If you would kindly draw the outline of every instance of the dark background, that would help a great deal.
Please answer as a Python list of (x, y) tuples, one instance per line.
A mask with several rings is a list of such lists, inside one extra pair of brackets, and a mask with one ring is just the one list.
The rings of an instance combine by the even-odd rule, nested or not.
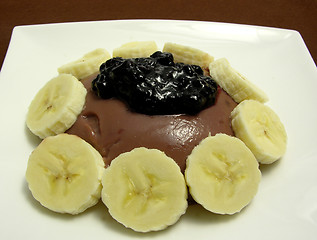
[(0, 0), (0, 61), (1, 67), (3, 62), (14, 26), (23, 25), (52, 23), (82, 21), (107, 20), (126, 19), (163, 19), (196, 20), (244, 24), (283, 28), (297, 30), (302, 36), (315, 62), (317, 58), (317, 0), (211, 0), (168, 0), (148, 0), (144, 1), (128, 0), (113, 0), (109, 1), (105, 0), (59, 0), (49, 1), (31, 0), (27, 1), (19, 0)]

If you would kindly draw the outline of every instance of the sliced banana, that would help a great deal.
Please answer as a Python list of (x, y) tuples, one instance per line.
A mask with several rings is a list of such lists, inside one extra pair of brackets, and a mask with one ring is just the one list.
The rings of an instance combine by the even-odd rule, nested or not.
[(135, 42), (130, 42), (125, 44), (120, 47), (113, 50), (113, 57), (132, 58), (149, 57), (150, 55), (158, 50), (158, 48), (155, 42), (153, 41), (133, 41)]
[(163, 52), (168, 52), (173, 54), (174, 60), (176, 62), (182, 62), (186, 64), (192, 64), (200, 66), (204, 69), (208, 68), (210, 63), (215, 59), (212, 56), (207, 53), (195, 48), (174, 43), (168, 42), (166, 42), (163, 48)]
[(228, 60), (224, 58), (222, 58), (214, 61), (209, 65), (209, 69), (211, 77), (217, 82), (219, 86), (223, 89), (238, 103), (244, 100), (253, 99), (263, 103), (268, 101), (267, 95), (260, 89), (252, 83), (244, 76), (233, 68), (231, 66)]
[(83, 108), (87, 91), (81, 82), (79, 81), (73, 76), (69, 74), (62, 74), (52, 79), (36, 94), (29, 107), (26, 119), (26, 123), (31, 132), (43, 139), (48, 136), (52, 136), (64, 132), (73, 125)]
[(65, 64), (58, 68), (58, 71), (61, 75), (62, 73), (71, 74), (80, 80), (93, 74), (98, 72), (99, 70), (100, 65), (106, 61), (111, 57), (109, 53), (104, 49), (100, 48), (98, 48), (86, 54), (81, 58), (75, 61)]
[(157, 231), (165, 228), (170, 225), (174, 224), (187, 209), (187, 190), (183, 174), (181, 172), (179, 166), (162, 152), (158, 150), (141, 147), (120, 155), (112, 161), (110, 166), (106, 170), (102, 179), (103, 188), (102, 193), (102, 200), (108, 208), (112, 217), (125, 226), (139, 232)]
[(96, 204), (99, 201), (101, 192), (101, 179), (104, 169), (104, 163), (100, 154), (89, 144), (80, 138), (74, 135), (64, 134), (45, 138), (40, 144), (31, 154), (29, 158), (26, 173), (26, 178), (29, 187), (35, 199), (39, 201), (43, 206), (53, 211), (61, 213), (77, 214)]
[(287, 139), (287, 135), (284, 126), (275, 112), (269, 107), (255, 100), (245, 100), (238, 105), (231, 113), (232, 121), (232, 127), (236, 136), (242, 140), (249, 148), (253, 153), (259, 162), (265, 164), (270, 164), (282, 157), (286, 153)]
[(246, 146), (242, 141), (237, 138), (223, 134), (216, 134), (218, 135), (206, 137), (198, 146), (197, 145), (187, 159), (187, 166), (185, 172), (185, 176), (189, 190), (194, 200), (208, 210), (215, 213), (222, 214), (233, 214), (238, 212), (247, 205), (248, 205), (256, 194), (261, 177), (261, 173), (258, 167), (258, 163), (251, 151)]

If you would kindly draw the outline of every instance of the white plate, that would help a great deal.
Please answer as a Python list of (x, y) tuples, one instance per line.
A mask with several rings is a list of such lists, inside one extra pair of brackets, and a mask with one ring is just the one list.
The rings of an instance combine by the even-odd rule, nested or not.
[[(0, 202), (1, 239), (85, 239), (92, 237), (102, 239), (123, 239), (134, 238), (151, 239), (155, 238), (176, 239), (257, 239), (316, 239), (317, 233), (317, 152), (316, 148), (317, 120), (316, 106), (317, 76), (316, 67), (299, 33), (297, 31), (241, 25), (204, 22), (182, 21), (134, 20), (136, 21), (107, 21), (23, 26), (15, 27), (0, 77), (1, 94), (0, 143), (1, 150), (0, 173), (1, 197)], [(284, 158), (270, 166), (261, 167), (263, 177), (258, 193), (252, 203), (240, 213), (233, 216), (221, 216), (210, 213), (198, 206), (190, 206), (187, 212), (178, 223), (164, 231), (146, 234), (136, 233), (115, 222), (109, 215), (105, 206), (101, 203), (78, 216), (67, 216), (50, 212), (33, 199), (27, 187), (24, 176), (28, 157), (39, 141), (29, 133), (25, 126), (25, 117), (29, 103), (41, 86), (57, 74), (57, 67), (81, 56), (85, 53), (98, 47), (103, 47), (111, 51), (122, 44), (134, 40), (155, 40), (160, 47), (168, 41), (195, 47), (208, 52), (216, 58), (226, 57), (232, 65), (265, 91), (270, 97), (269, 105), (276, 111), (285, 125), (289, 139), (287, 152)]]

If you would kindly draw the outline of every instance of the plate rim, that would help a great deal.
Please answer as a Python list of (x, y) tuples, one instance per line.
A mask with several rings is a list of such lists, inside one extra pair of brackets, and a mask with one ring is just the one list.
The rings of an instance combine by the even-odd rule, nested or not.
[[(22, 29), (19, 27), (26, 27), (30, 26), (31, 27), (52, 25), (69, 24), (67, 23), (73, 24), (84, 23), (82, 22), (70, 22), (66, 23), (57, 23), (43, 24), (31, 25), (27, 25), (17, 26), (17, 29)], [(110, 21), (107, 20), (103, 21), (88, 21), (86, 22), (92, 23), (99, 22), (103, 22), (108, 21), (106, 22), (111, 22), (115, 21), (116, 22), (121, 21), (119, 22), (127, 21), (131, 21), (129, 20), (112, 20)], [(246, 25), (242, 25), (245, 26), (252, 27), (260, 28), (263, 26)], [(198, 22), (196, 21), (178, 20), (175, 21), (185, 22)], [(134, 19), (133, 22), (138, 21), (144, 21), (142, 20), (138, 20)], [(164, 20), (164, 22), (170, 21), (174, 21), (176, 20)], [(1, 76), (1, 71), (0, 74), (0, 81), (2, 77), (4, 78), (5, 76)], [(296, 32), (298, 31), (289, 30), (285, 29), (288, 31)], [(233, 23), (220, 23), (221, 24), (231, 24)], [(7, 67), (11, 67), (12, 62), (10, 60), (10, 66)], [(266, 28), (272, 29), (271, 27), (263, 27)], [(123, 237), (125, 237), (128, 235), (124, 235), (123, 233)], [(215, 23), (213, 22), (205, 22), (208, 23)], [(235, 25), (240, 25), (242, 24), (233, 24)], [(160, 236), (164, 236), (163, 233), (162, 235), (158, 235)], [(155, 20), (153, 21), (157, 22), (159, 21)], [(281, 30), (286, 31), (283, 29), (278, 29)], [(146, 237), (146, 235), (143, 235), (143, 237)], [(219, 23), (220, 22), (216, 22), (218, 25)], [(202, 21), (197, 21), (200, 23)], [(148, 20), (145, 21), (149, 22)], [(317, 71), (315, 72), (316, 74), (317, 72)], [(275, 29), (277, 28), (272, 28)], [(35, 209), (30, 209), (33, 210)], [(242, 216), (237, 216), (240, 217)], [(1, 80), (0, 82), (1, 84)], [(306, 58), (306, 55), (305, 56)]]

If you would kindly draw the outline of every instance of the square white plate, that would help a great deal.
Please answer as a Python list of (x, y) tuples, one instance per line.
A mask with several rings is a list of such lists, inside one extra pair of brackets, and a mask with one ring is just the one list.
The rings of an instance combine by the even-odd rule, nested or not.
[[(151, 239), (159, 238), (170, 239), (303, 239), (316, 239), (317, 233), (317, 115), (316, 108), (317, 74), (316, 67), (299, 33), (295, 31), (271, 28), (231, 24), (205, 22), (158, 20), (128, 20), (124, 21), (107, 21), (21, 26), (15, 28), (1, 72), (0, 79), (1, 92), (0, 99), (1, 112), (0, 125), (0, 146), (1, 150), (0, 169), (1, 196), (0, 201), (0, 218), (1, 224), (0, 239), (122, 239), (134, 238)], [(173, 42), (198, 48), (212, 54), (215, 58), (226, 57), (233, 66), (266, 92), (270, 99), (268, 103), (278, 114), (285, 125), (289, 139), (287, 152), (283, 159), (272, 165), (261, 167), (263, 177), (258, 193), (252, 203), (240, 213), (233, 216), (223, 216), (210, 213), (198, 206), (190, 206), (185, 215), (173, 226), (164, 231), (145, 234), (136, 233), (125, 228), (110, 217), (105, 206), (101, 202), (96, 206), (77, 216), (68, 216), (50, 212), (33, 199), (28, 189), (24, 176), (29, 155), (39, 142), (25, 127), (25, 117), (28, 106), (35, 94), (48, 80), (57, 75), (57, 68), (66, 62), (77, 59), (85, 53), (98, 47), (106, 48), (109, 52), (124, 43), (136, 40), (155, 40), (160, 48), (167, 42)]]

